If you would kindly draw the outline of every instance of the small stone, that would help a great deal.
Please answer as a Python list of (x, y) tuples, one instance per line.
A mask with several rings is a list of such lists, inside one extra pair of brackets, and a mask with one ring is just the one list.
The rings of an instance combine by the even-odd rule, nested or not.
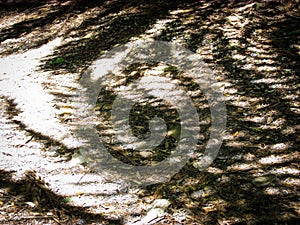
[(152, 156), (152, 152), (148, 151), (142, 151), (138, 153), (144, 158), (148, 158)]
[(32, 202), (26, 202), (27, 205), (32, 208), (36, 207), (36, 204)]
[(171, 204), (169, 200), (165, 199), (156, 199), (152, 204), (149, 209), (146, 216), (139, 221), (131, 224), (134, 225), (141, 225), (150, 224), (150, 222), (159, 217), (163, 216), (165, 213), (165, 212), (169, 206)]
[(77, 165), (85, 163), (87, 160), (83, 154), (82, 155), (80, 151), (75, 151), (72, 156), (72, 158), (70, 162), (71, 165)]
[(88, 223), (84, 220), (84, 219), (80, 219), (76, 224), (77, 225), (84, 225)]
[(204, 193), (204, 191), (202, 190), (196, 190), (198, 191), (194, 191), (191, 195), (191, 198), (195, 200), (199, 200), (203, 197)]
[(157, 199), (152, 203), (151, 208), (151, 209), (158, 208), (165, 210), (169, 207), (170, 203), (171, 204), (169, 200), (165, 199)]

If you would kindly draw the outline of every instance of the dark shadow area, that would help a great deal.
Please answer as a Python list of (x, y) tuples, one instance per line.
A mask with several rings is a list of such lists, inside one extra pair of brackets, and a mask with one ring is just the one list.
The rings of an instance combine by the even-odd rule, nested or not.
[[(129, 122), (133, 135), (143, 141), (151, 135), (149, 128), (149, 122), (156, 116), (161, 118), (166, 122), (167, 133), (160, 145), (151, 150), (146, 153), (147, 157), (131, 148), (126, 149), (122, 148), (122, 143), (114, 143), (114, 132), (112, 128), (112, 117), (111, 113), (113, 105), (117, 95), (116, 89), (129, 85), (136, 80), (144, 76), (145, 72), (163, 65), (158, 63), (148, 64), (141, 63), (128, 66), (123, 72), (127, 78), (115, 76), (111, 86), (103, 86), (98, 96), (95, 110), (100, 123), (97, 127), (98, 131), (103, 138), (103, 142), (108, 152), (119, 160), (132, 165), (148, 165), (154, 162), (161, 162), (175, 150), (178, 145), (180, 134), (180, 118), (175, 106), (164, 100), (153, 97), (144, 102), (135, 103), (131, 109), (129, 115)], [(193, 96), (194, 103), (197, 107), (202, 109), (198, 111), (199, 115), (199, 119), (202, 123), (201, 129), (203, 136), (199, 144), (203, 145), (203, 142), (207, 141), (209, 134), (208, 130), (210, 126), (210, 122), (204, 123), (210, 117), (208, 107), (205, 107), (207, 102), (202, 91), (198, 92), (198, 84), (189, 77), (185, 77), (174, 67), (165, 64), (164, 72), (168, 76), (181, 81), (181, 87), (186, 91), (197, 92), (197, 95)], [(200, 153), (204, 149), (199, 149)]]
[[(282, 3), (272, 1), (268, 3), (253, 1), (236, 3), (232, 1), (205, 1), (189, 5), (191, 10), (175, 17), (175, 21), (168, 24), (167, 28), (157, 39), (166, 41), (179, 40), (191, 50), (203, 55), (203, 60), (208, 63), (214, 68), (222, 68), (223, 80), (232, 82), (229, 87), (235, 90), (233, 97), (227, 101), (228, 117), (227, 131), (230, 138), (226, 138), (217, 159), (205, 173), (200, 173), (191, 167), (186, 167), (178, 174), (174, 176), (174, 181), (166, 184), (154, 186), (153, 191), (161, 197), (168, 198), (174, 197), (173, 204), (192, 211), (203, 224), (296, 224), (300, 220), (295, 206), (299, 197), (287, 183), (288, 180), (297, 180), (297, 164), (299, 164), (299, 139), (298, 135), (299, 101), (299, 78), (295, 75), (299, 73), (299, 44), (299, 20), (283, 7)], [(261, 175), (265, 183), (256, 183)], [(242, 28), (238, 28), (244, 21), (246, 25)], [(232, 14), (233, 10), (239, 15)], [(295, 188), (299, 190), (299, 183)]]
[(133, 37), (137, 37), (145, 32), (157, 19), (164, 18), (168, 11), (186, 5), (189, 1), (173, 1), (169, 2), (163, 1), (132, 1), (128, 2), (114, 1), (106, 1), (108, 2), (99, 8), (101, 9), (96, 11), (92, 18), (86, 18), (80, 26), (69, 29), (66, 33), (66, 37), (76, 40), (67, 43), (59, 47), (52, 59), (52, 60), (59, 56), (64, 58), (64, 63), (58, 64), (49, 64), (49, 61), (45, 63), (43, 69), (50, 69), (50, 70), (63, 68), (72, 71), (77, 71), (87, 66), (105, 52), (117, 46), (127, 43)]
[[(54, 22), (54, 20), (61, 16), (66, 12), (67, 12), (70, 7), (69, 5), (64, 5), (52, 2), (49, 3), (41, 1), (34, 4), (27, 5), (29, 4), (19, 4), (12, 6), (7, 7), (2, 9), (4, 13), (8, 11), (16, 12), (20, 13), (24, 12), (26, 14), (34, 13), (35, 11), (39, 11), (38, 15), (33, 18), (28, 18), (27, 20), (23, 20), (5, 29), (2, 29), (0, 33), (1, 38), (0, 39), (1, 42), (7, 39), (15, 38), (19, 38), (35, 30), (35, 29), (43, 27)], [(31, 47), (37, 47), (48, 42), (51, 39), (45, 39), (44, 41)], [(42, 14), (39, 10), (45, 7), (49, 9), (46, 14)]]

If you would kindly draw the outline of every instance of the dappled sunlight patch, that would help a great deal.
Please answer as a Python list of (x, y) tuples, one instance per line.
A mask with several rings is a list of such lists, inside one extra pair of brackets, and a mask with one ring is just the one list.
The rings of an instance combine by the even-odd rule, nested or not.
[(241, 94), (244, 94), (242, 93), (236, 93), (238, 94), (235, 98), (234, 100), (236, 101), (231, 101), (229, 102), (236, 106), (239, 106), (238, 103), (243, 102), (247, 102), (249, 104), (248, 108), (252, 107), (256, 109), (257, 109), (258, 106), (259, 108), (260, 103), (264, 101), (265, 100), (261, 97), (249, 97)]
[(295, 88), (296, 87), (287, 84), (283, 84), (283, 81), (282, 83), (278, 83), (270, 85), (270, 88), (282, 90), (284, 90), (284, 92), (291, 90), (294, 90)]
[(257, 66), (255, 69), (260, 72), (262, 71), (267, 72), (272, 72), (277, 71), (281, 68), (280, 67), (274, 66)]
[(275, 130), (282, 129), (286, 123), (287, 120), (284, 118), (279, 118), (274, 120), (274, 118), (270, 117), (267, 120), (267, 124), (262, 125), (259, 127), (263, 130), (273, 130), (273, 129)]
[(299, 125), (295, 125), (293, 126), (288, 126), (281, 131), (282, 134), (286, 135), (293, 134), (298, 132), (299, 129), (300, 131), (300, 127)]
[(121, 10), (120, 11), (118, 14), (118, 15), (122, 15), (122, 14), (126, 15), (131, 14), (140, 13), (142, 11), (141, 8), (140, 8), (136, 6), (131, 6), (133, 7), (129, 7)]
[(261, 158), (258, 162), (263, 165), (267, 165), (280, 164), (288, 162), (293, 161), (300, 158), (300, 154), (298, 152), (294, 152), (294, 153), (278, 155), (272, 155), (265, 157)]
[(282, 166), (284, 167), (277, 168), (276, 167), (273, 171), (274, 174), (283, 175), (300, 175), (300, 170), (296, 168), (286, 167), (288, 166)]
[(247, 153), (243, 155), (243, 159), (247, 161), (253, 161), (257, 159), (257, 158), (254, 154), (249, 152), (250, 153)]
[(294, 44), (289, 46), (291, 47), (289, 48), (295, 48), (298, 54), (300, 55), (300, 44)]
[(276, 195), (274, 196), (282, 194), (282, 192), (280, 188), (271, 187), (267, 187), (264, 191), (265, 194), (270, 195)]
[(237, 224), (242, 223), (242, 222), (241, 218), (235, 217), (225, 217), (227, 218), (222, 218), (218, 219), (218, 224), (221, 225)]
[[(261, 148), (261, 146), (260, 145), (256, 145), (252, 143), (244, 141), (232, 141), (228, 142), (224, 142), (226, 143), (224, 145), (228, 147), (232, 147), (240, 149), (253, 148), (258, 149), (256, 148)], [(255, 137), (258, 139), (260, 139), (260, 137), (258, 136)]]
[[(236, 132), (229, 134), (231, 133), (228, 133), (224, 135), (224, 140), (230, 141), (228, 140), (234, 140), (238, 141), (238, 139), (242, 139), (249, 138), (250, 136), (249, 132), (242, 130), (237, 130), (239, 131), (234, 131)], [(228, 146), (231, 146), (229, 145), (225, 144)]]
[(290, 101), (292, 106), (297, 107), (299, 107), (299, 103), (300, 104), (298, 100), (298, 102), (294, 101), (298, 98), (293, 94), (286, 94), (283, 98), (283, 99), (288, 100)]
[(263, 123), (267, 120), (266, 119), (265, 117), (253, 116), (248, 116), (243, 120), (246, 121), (257, 123)]
[[(293, 192), (292, 190), (286, 187), (278, 187), (280, 188), (274, 187), (268, 187), (264, 189), (264, 193), (267, 195), (274, 197), (278, 197), (280, 198), (285, 197), (292, 194)], [(291, 200), (290, 203), (292, 202)]]
[(236, 60), (242, 60), (246, 58), (246, 56), (239, 54), (236, 54), (232, 55), (232, 58)]
[[(295, 178), (292, 177), (288, 178), (287, 178), (281, 181), (281, 182), (284, 186), (291, 187), (300, 187), (300, 180), (299, 178)], [(293, 170), (295, 171), (291, 171), (294, 169), (290, 169), (291, 170), (288, 174), (294, 175), (298, 175), (300, 174), (300, 170), (295, 169)]]
[(183, 9), (173, 10), (169, 12), (171, 15), (185, 14), (188, 13), (192, 12), (194, 9), (190, 8), (192, 9)]
[(161, 20), (157, 20), (155, 24), (149, 29), (145, 31), (146, 32), (138, 37), (135, 37), (131, 38), (131, 42), (132, 41), (140, 39), (143, 39), (152, 38), (157, 36), (161, 34), (164, 29), (166, 29), (167, 25), (175, 20), (173, 19), (159, 19)]
[(282, 79), (276, 78), (262, 78), (260, 79), (252, 80), (251, 83), (261, 83), (272, 84), (282, 82), (287, 82), (288, 80), (288, 78), (280, 78)]
[(226, 97), (226, 100), (236, 100), (239, 98), (234, 95), (235, 94), (239, 91), (235, 88), (231, 87), (230, 88), (226, 88), (223, 92), (223, 93)]
[(250, 163), (237, 163), (231, 166), (229, 166), (227, 170), (230, 171), (248, 171), (254, 169), (256, 169), (260, 167), (260, 165), (252, 162)]
[(269, 150), (276, 152), (278, 151), (279, 152), (286, 150), (290, 147), (291, 147), (289, 143), (277, 143), (277, 144), (266, 146), (264, 147), (269, 148)]
[[(260, 48), (256, 47), (256, 45), (254, 44), (258, 44), (260, 43), (253, 43), (254, 46), (247, 47), (247, 51), (251, 54), (251, 52), (255, 54), (261, 53), (265, 53), (267, 52), (264, 48)], [(270, 47), (270, 46), (271, 45), (267, 46)]]
[(234, 100), (231, 104), (238, 107), (245, 108), (249, 108), (250, 106), (250, 104), (245, 97), (241, 96), (243, 97), (239, 97), (235, 102)]
[(291, 111), (295, 113), (300, 115), (300, 109), (298, 108), (290, 108)]
[(211, 167), (211, 166), (207, 168), (206, 171), (206, 172), (214, 174), (220, 174), (224, 173), (224, 170), (214, 167)]

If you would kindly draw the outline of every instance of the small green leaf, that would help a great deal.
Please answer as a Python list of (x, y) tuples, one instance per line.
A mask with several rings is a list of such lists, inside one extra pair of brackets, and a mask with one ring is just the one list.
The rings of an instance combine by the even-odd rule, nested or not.
[(50, 63), (51, 65), (54, 64), (60, 64), (64, 62), (64, 59), (61, 57), (56, 58), (53, 62), (52, 60)]
[(59, 63), (57, 64), (62, 63), (64, 62), (64, 59), (61, 57), (57, 57), (59, 58), (56, 58), (55, 63)]

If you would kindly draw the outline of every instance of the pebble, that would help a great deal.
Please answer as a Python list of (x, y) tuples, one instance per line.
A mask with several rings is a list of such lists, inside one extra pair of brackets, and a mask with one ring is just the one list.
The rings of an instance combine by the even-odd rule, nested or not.
[(198, 191), (194, 191), (191, 195), (191, 198), (195, 200), (199, 200), (203, 197), (204, 193), (204, 190), (196, 190)]

